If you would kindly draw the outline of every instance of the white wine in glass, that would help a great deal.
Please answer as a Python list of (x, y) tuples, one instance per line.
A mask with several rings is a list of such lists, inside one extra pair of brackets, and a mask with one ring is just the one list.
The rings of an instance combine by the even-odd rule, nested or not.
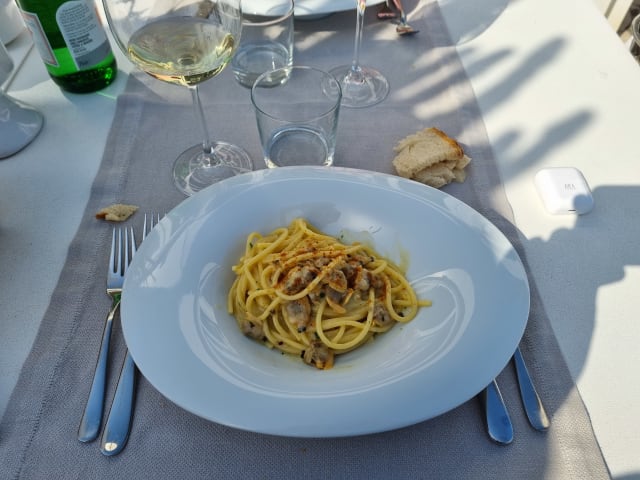
[(361, 65), (359, 60), (364, 22), (364, 15), (366, 7), (366, 0), (356, 0), (357, 15), (354, 54), (351, 65), (345, 65), (334, 68), (329, 72), (340, 82), (342, 90), (342, 106), (355, 108), (372, 106), (385, 99), (389, 91), (389, 85), (387, 79), (376, 69)]
[(214, 142), (210, 140), (203, 109), (199, 98), (198, 85), (220, 73), (231, 60), (238, 46), (242, 27), (241, 0), (102, 0), (109, 25), (120, 48), (138, 68), (157, 79), (187, 87), (191, 92), (196, 115), (202, 127), (204, 138), (203, 143), (192, 147), (183, 152), (174, 162), (173, 177), (177, 188), (185, 194), (190, 195), (218, 181), (252, 170), (253, 166), (249, 155), (240, 147), (223, 142)]

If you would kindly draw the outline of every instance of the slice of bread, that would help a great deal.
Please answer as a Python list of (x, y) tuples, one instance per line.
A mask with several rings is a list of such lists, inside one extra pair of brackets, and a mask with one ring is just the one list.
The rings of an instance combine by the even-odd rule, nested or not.
[(434, 187), (439, 188), (453, 181), (462, 182), (467, 177), (464, 168), (470, 163), (470, 158), (465, 155), (461, 146), (453, 139), (437, 128), (430, 127), (408, 136), (399, 142), (394, 149), (397, 155), (392, 162), (398, 175), (418, 181)]

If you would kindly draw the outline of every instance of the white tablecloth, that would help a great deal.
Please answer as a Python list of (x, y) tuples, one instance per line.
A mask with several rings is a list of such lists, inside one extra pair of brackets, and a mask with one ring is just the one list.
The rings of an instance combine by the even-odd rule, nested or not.
[[(640, 254), (640, 170), (637, 166), (634, 115), (640, 105), (640, 70), (591, 0), (505, 1), (441, 0), (440, 5), (476, 94), (527, 255), (556, 335), (592, 420), (595, 432), (614, 479), (640, 475), (640, 388), (638, 384), (640, 325), (633, 315), (639, 310)], [(3, 312), (0, 357), (0, 410), (4, 408), (58, 278), (69, 243), (78, 226), (100, 160), (115, 107), (115, 99), (126, 83), (122, 70), (116, 83), (98, 94), (81, 96), (62, 93), (48, 78), (39, 58), (32, 51), (8, 90), (10, 94), (41, 109), (47, 121), (37, 141), (16, 156), (0, 162), (0, 303)], [(531, 180), (538, 169), (550, 166), (573, 166), (582, 170), (594, 193), (596, 208), (583, 217), (550, 215), (543, 209)], [(121, 70), (130, 68), (127, 61), (119, 56)]]

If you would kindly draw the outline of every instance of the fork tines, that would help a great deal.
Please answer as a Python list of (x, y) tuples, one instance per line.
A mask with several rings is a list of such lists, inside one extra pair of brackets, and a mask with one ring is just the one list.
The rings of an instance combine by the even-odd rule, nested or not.
[[(113, 272), (123, 275), (133, 256), (136, 250), (135, 232), (132, 227), (113, 228), (112, 248), (110, 255), (110, 265), (112, 266)], [(116, 258), (114, 258), (114, 251), (117, 251)]]
[(151, 232), (151, 231), (160, 221), (161, 217), (159, 213), (155, 213), (147, 214), (145, 212), (144, 218), (142, 240), (144, 241), (147, 234)]

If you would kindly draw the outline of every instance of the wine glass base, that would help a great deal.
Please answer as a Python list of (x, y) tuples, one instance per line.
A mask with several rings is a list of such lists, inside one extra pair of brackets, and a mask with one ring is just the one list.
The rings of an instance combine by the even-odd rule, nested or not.
[(31, 143), (40, 132), (43, 126), (44, 118), (40, 112), (25, 104), (5, 94), (0, 89), (0, 112), (2, 112), (2, 118), (0, 121), (0, 159), (9, 157), (21, 150)]
[(239, 147), (223, 142), (216, 142), (211, 145), (215, 156), (215, 162), (209, 162), (203, 152), (202, 145), (196, 145), (183, 152), (176, 160), (174, 164), (173, 175), (175, 186), (188, 197), (215, 183), (240, 174), (249, 172), (253, 170), (252, 161), (247, 152)]
[(332, 69), (330, 72), (339, 82), (342, 89), (342, 96), (341, 105), (345, 107), (356, 108), (368, 107), (379, 103), (386, 98), (389, 92), (389, 84), (386, 78), (377, 70), (373, 68), (364, 66), (355, 71), (351, 65), (346, 65)]

